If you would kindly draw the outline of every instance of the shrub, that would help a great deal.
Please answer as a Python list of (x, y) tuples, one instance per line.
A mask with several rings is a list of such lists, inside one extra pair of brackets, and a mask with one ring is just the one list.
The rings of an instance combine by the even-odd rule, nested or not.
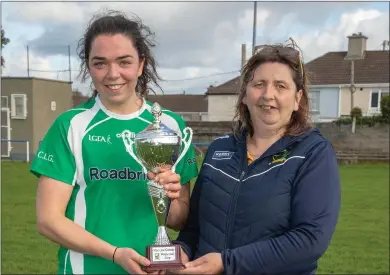
[(361, 108), (357, 107), (355, 107), (351, 110), (350, 115), (352, 118), (355, 117), (358, 119), (360, 119), (362, 116), (362, 112)]
[[(388, 119), (385, 118), (381, 116), (363, 116), (361, 117), (356, 119), (356, 124), (359, 125), (365, 125), (371, 127), (376, 125), (377, 124), (388, 124)], [(344, 118), (340, 118), (334, 122), (337, 125), (351, 125), (352, 123), (352, 119), (351, 117), (348, 117)]]
[(352, 119), (348, 117), (342, 117), (335, 121), (335, 124), (340, 125), (345, 125), (352, 124)]
[(388, 120), (390, 116), (389, 117), (390, 112), (389, 97), (389, 95), (385, 95), (383, 96), (382, 96), (380, 104), (382, 116), (384, 119)]

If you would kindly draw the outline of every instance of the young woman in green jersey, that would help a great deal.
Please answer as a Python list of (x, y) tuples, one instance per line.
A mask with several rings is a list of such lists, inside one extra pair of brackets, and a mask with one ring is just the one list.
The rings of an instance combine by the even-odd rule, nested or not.
[[(197, 175), (197, 169), (194, 150), (192, 146), (178, 164), (174, 174), (171, 170), (160, 171), (157, 175), (144, 175), (141, 166), (127, 153), (122, 138), (122, 131), (127, 130), (137, 133), (145, 129), (154, 120), (151, 111), (151, 103), (144, 99), (151, 83), (158, 85), (159, 77), (156, 70), (156, 64), (150, 48), (154, 45), (151, 39), (151, 31), (138, 20), (131, 20), (122, 14), (114, 12), (94, 17), (79, 44), (79, 56), (81, 60), (81, 75), (84, 82), (90, 77), (95, 88), (93, 97), (87, 102), (60, 115), (46, 133), (31, 167), (31, 172), (40, 177), (37, 195), (37, 217), (38, 231), (44, 236), (60, 245), (58, 256), (58, 274), (116, 274), (121, 273), (142, 274), (141, 266), (150, 264), (145, 257), (146, 246), (152, 244), (157, 232), (157, 223), (146, 185), (148, 178), (154, 178), (163, 185), (172, 201), (168, 222), (169, 227), (179, 230), (185, 222), (188, 214), (189, 190), (189, 181)], [(185, 125), (181, 117), (164, 108), (161, 118), (162, 122), (182, 136)], [(51, 156), (44, 159), (41, 155)]]

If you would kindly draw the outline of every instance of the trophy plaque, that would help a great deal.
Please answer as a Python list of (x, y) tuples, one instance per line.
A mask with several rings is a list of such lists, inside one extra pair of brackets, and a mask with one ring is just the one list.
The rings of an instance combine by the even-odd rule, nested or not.
[[(171, 165), (171, 169), (174, 173), (177, 164), (185, 154), (190, 146), (192, 137), (192, 128), (186, 127), (183, 131), (185, 137), (182, 137), (174, 131), (162, 123), (160, 119), (162, 112), (160, 105), (158, 103), (154, 103), (151, 110), (154, 120), (151, 125), (141, 132), (135, 135), (126, 129), (123, 133), (122, 137), (128, 153), (140, 164), (144, 172), (150, 171), (157, 173), (157, 168), (165, 168)], [(172, 244), (166, 229), (166, 225), (170, 207), (170, 199), (167, 197), (163, 186), (153, 180), (147, 182), (148, 189), (158, 226), (157, 235), (153, 244), (146, 247), (146, 257), (150, 260), (151, 264), (142, 268), (147, 272), (159, 270), (164, 270), (185, 269), (181, 261), (181, 249), (180, 245)]]

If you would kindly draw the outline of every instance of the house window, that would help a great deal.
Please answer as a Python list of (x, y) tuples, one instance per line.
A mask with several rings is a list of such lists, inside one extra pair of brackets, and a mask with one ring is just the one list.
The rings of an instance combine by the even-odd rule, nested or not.
[(309, 95), (311, 110), (313, 112), (319, 112), (320, 110), (320, 91), (311, 91), (310, 93), (309, 91)]
[(372, 90), (370, 100), (370, 107), (371, 109), (379, 112), (380, 110), (380, 104), (381, 100), (384, 95), (388, 95), (389, 94), (389, 90), (388, 89), (384, 90), (376, 89), (377, 90)]
[(1, 96), (1, 107), (4, 108), (8, 108), (8, 96)]
[(378, 108), (379, 104), (378, 100), (379, 98), (379, 91), (373, 91), (371, 94), (371, 106), (369, 107), (374, 108)]
[(11, 118), (16, 119), (26, 119), (27, 115), (27, 98), (26, 94), (11, 94)]

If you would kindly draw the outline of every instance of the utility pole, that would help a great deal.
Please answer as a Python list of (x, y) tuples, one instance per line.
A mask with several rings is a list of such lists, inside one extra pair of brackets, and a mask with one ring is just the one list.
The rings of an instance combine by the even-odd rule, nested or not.
[(69, 69), (69, 81), (72, 82), (71, 71), (71, 60), (70, 49), (70, 45), (68, 45), (68, 55)]
[(242, 44), (241, 47), (242, 45), (241, 50), (241, 69), (243, 68), (246, 62), (246, 44)]
[(29, 71), (29, 47), (27, 44), (27, 76), (29, 77), (30, 76)]
[(351, 60), (351, 78), (350, 82), (351, 82), (350, 88), (351, 94), (351, 111), (354, 106), (354, 99), (353, 95), (356, 90), (356, 88), (354, 84), (355, 84), (354, 81), (354, 60)]
[(386, 49), (386, 45), (389, 46), (389, 41), (388, 40), (384, 40), (382, 44), (383, 48), (383, 51), (387, 50)]
[(253, 24), (253, 30), (252, 47), (252, 54), (253, 56), (255, 52), (256, 40), (256, 33), (257, 17), (257, 1), (254, 2), (254, 7)]
[[(356, 87), (354, 81), (354, 64), (355, 66), (354, 60), (351, 60), (351, 83), (350, 87), (351, 99), (351, 112), (354, 107), (354, 94), (356, 90)], [(356, 118), (357, 117), (353, 116), (352, 121), (352, 133), (355, 133), (356, 122)]]

